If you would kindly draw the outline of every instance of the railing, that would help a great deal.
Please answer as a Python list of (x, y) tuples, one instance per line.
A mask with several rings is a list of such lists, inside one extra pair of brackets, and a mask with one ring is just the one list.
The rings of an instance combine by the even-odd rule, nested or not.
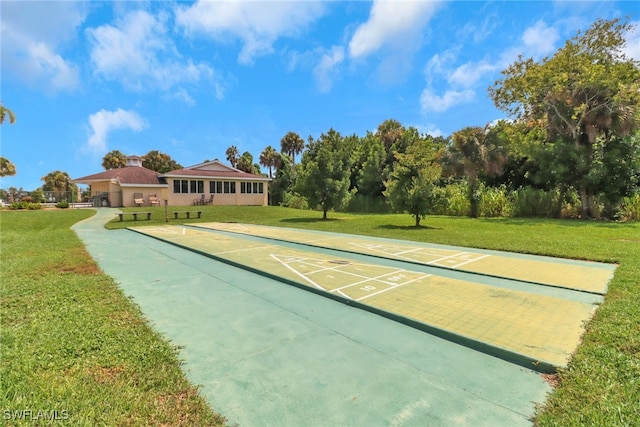
[(90, 194), (82, 198), (93, 203), (93, 207), (122, 207), (122, 196), (121, 192), (91, 192)]

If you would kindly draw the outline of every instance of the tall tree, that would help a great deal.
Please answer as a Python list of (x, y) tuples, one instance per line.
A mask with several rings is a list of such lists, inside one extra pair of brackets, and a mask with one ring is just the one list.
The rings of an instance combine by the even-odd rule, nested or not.
[(57, 170), (49, 173), (40, 179), (44, 182), (41, 191), (52, 192), (56, 194), (56, 201), (64, 200), (71, 201), (75, 200), (78, 192), (78, 188), (76, 184), (72, 182), (71, 178), (67, 172)]
[(17, 175), (16, 174), (16, 169), (15, 165), (6, 158), (4, 157), (0, 157), (0, 177)]
[(296, 168), (293, 167), (291, 157), (283, 153), (277, 153), (279, 158), (274, 180), (269, 184), (270, 202), (273, 205), (277, 205), (283, 202), (286, 192), (290, 190), (294, 183), (296, 178)]
[(351, 156), (339, 132), (330, 129), (327, 134), (322, 134), (317, 141), (309, 143), (308, 148), (302, 155), (301, 168), (294, 189), (299, 194), (307, 198), (310, 206), (322, 208), (323, 219), (327, 219), (327, 212), (332, 209), (341, 209), (349, 199)]
[[(16, 175), (17, 171), (15, 165), (5, 157), (0, 157), (0, 177)], [(10, 124), (14, 124), (16, 119), (14, 113), (9, 109), (2, 105), (0, 101), (0, 125), (4, 124), (7, 119)]]
[(126, 157), (123, 153), (118, 150), (112, 150), (103, 157), (102, 163), (102, 167), (106, 170), (116, 169), (121, 168), (126, 166)]
[(157, 150), (150, 150), (147, 154), (143, 156), (143, 163), (142, 163), (145, 168), (153, 170), (159, 173), (164, 173), (178, 169), (182, 169), (182, 165), (173, 160), (168, 154), (164, 153)]
[(236, 168), (238, 160), (238, 151), (237, 146), (233, 145), (229, 147), (228, 147), (225, 153), (227, 161), (231, 164), (232, 167)]
[(437, 161), (437, 147), (433, 142), (433, 138), (427, 137), (416, 141), (407, 148), (406, 152), (396, 154), (396, 162), (389, 179), (385, 182), (386, 188), (384, 193), (393, 209), (397, 211), (407, 212), (414, 217), (416, 227), (420, 227), (420, 221), (428, 214), (432, 192), (436, 182), (441, 177), (441, 168)]
[(252, 155), (246, 150), (239, 158), (237, 162), (237, 168), (242, 171), (254, 174), (259, 175), (261, 174), (260, 169), (260, 165), (255, 163)]
[(299, 154), (303, 151), (304, 147), (304, 141), (297, 133), (290, 131), (281, 139), (281, 151), (286, 154), (290, 155), (292, 158), (293, 165), (295, 165), (295, 155)]
[(272, 178), (272, 168), (277, 166), (279, 162), (280, 158), (279, 154), (276, 149), (269, 145), (261, 152), (259, 160), (261, 165), (268, 168), (269, 174), (269, 178)]
[(404, 131), (404, 126), (398, 121), (394, 119), (388, 119), (378, 125), (376, 135), (379, 136), (387, 152), (391, 151), (391, 148), (401, 137)]
[(68, 173), (61, 171), (57, 170), (49, 173), (40, 179), (45, 183), (42, 187), (43, 191), (69, 191), (69, 189), (73, 184), (71, 179)]
[(552, 56), (538, 62), (521, 57), (502, 72), (503, 78), (499, 79), (489, 90), (496, 106), (519, 120), (531, 122), (543, 121), (547, 129), (548, 142), (563, 143), (570, 146), (577, 160), (573, 183), (580, 196), (582, 219), (594, 216), (594, 202), (598, 187), (589, 178), (591, 169), (596, 163), (594, 147), (599, 139), (603, 145), (630, 134), (639, 127), (640, 83), (640, 62), (626, 57), (624, 53), (625, 37), (633, 28), (626, 20), (597, 20), (583, 33), (579, 32)]
[(382, 197), (385, 189), (384, 180), (384, 170), (386, 162), (386, 155), (385, 148), (381, 139), (379, 136), (368, 132), (366, 136), (361, 139), (360, 152), (360, 158), (356, 161), (361, 165), (357, 175), (357, 182), (358, 194), (365, 196), (376, 198)]
[(501, 173), (506, 160), (506, 155), (504, 150), (497, 142), (491, 133), (490, 127), (468, 127), (454, 133), (452, 137), (453, 144), (449, 146), (449, 150), (442, 158), (442, 162), (446, 169), (445, 175), (466, 176), (468, 184), (468, 195), (471, 209), (469, 215), (471, 217), (478, 217), (478, 200), (477, 193), (479, 184), (478, 179), (480, 174), (492, 175)]

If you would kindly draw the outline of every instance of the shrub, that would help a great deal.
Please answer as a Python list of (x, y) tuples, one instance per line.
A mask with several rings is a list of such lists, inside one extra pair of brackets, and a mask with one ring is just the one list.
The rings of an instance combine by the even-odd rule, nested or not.
[(449, 184), (444, 187), (434, 187), (432, 194), (432, 214), (435, 215), (460, 216), (468, 216), (470, 209), (470, 204), (468, 198), (468, 186), (463, 182)]
[(483, 217), (510, 217), (512, 209), (512, 204), (509, 193), (504, 185), (497, 187), (489, 187), (481, 186), (480, 191), (479, 215)]
[(617, 214), (616, 212), (615, 218), (620, 221), (636, 221), (640, 220), (640, 193), (637, 193), (629, 197), (624, 197), (622, 203), (619, 208)]
[(281, 206), (286, 207), (291, 207), (289, 208), (308, 210), (309, 206), (307, 199), (300, 195), (296, 193), (287, 192), (285, 193), (283, 203), (282, 201)]
[(61, 208), (64, 209), (69, 208), (69, 202), (65, 200), (62, 200), (55, 205), (57, 208)]
[(41, 204), (39, 203), (33, 203), (22, 200), (18, 202), (12, 202), (8, 207), (13, 210), (22, 210), (26, 209), (31, 210), (37, 210), (41, 209)]
[(369, 213), (387, 213), (391, 210), (383, 197), (378, 197), (366, 196), (356, 193), (350, 200), (345, 210), (348, 212)]

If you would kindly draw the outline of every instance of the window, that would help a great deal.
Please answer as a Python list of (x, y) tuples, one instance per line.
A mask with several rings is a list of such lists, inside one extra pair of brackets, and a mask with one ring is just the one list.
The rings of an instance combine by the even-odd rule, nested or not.
[(200, 180), (199, 181), (193, 180), (192, 180), (188, 183), (190, 183), (190, 192), (193, 193), (204, 193), (204, 181)]
[(197, 180), (173, 180), (173, 189), (174, 193), (204, 193), (204, 181), (200, 180), (196, 181)]
[(210, 181), (210, 193), (214, 193), (221, 194), (223, 193), (228, 194), (236, 194), (236, 183), (233, 181)]
[(241, 182), (240, 188), (240, 192), (243, 194), (263, 194), (264, 192), (264, 183), (260, 182)]
[(242, 182), (241, 185), (241, 193), (245, 193), (248, 194), (252, 193), (252, 183), (248, 182)]
[(189, 191), (189, 181), (185, 180), (177, 180), (177, 179), (173, 181), (174, 185), (174, 193), (188, 193)]

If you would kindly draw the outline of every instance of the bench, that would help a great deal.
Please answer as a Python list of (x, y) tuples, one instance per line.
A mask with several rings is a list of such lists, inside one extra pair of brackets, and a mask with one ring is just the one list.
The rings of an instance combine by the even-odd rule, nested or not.
[(179, 214), (185, 214), (186, 219), (190, 219), (191, 218), (191, 214), (197, 214), (197, 219), (201, 218), (202, 211), (175, 211), (174, 214), (174, 219), (179, 219)]
[(118, 213), (119, 218), (120, 222), (122, 222), (124, 218), (125, 215), (131, 215), (133, 216), (133, 220), (136, 221), (138, 220), (138, 215), (142, 216), (147, 215), (146, 220), (150, 220), (152, 212), (126, 212), (122, 213)]

